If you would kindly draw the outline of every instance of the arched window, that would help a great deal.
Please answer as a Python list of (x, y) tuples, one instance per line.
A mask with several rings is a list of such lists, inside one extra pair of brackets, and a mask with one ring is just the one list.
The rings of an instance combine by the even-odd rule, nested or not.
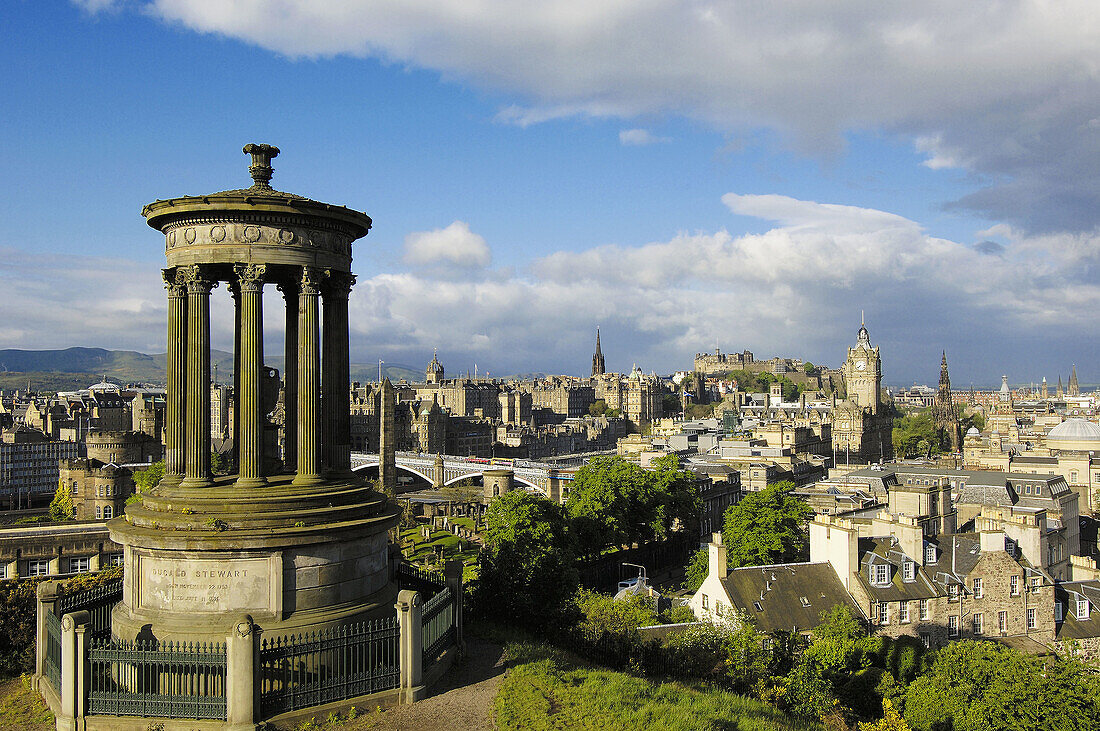
[(113, 517), (113, 509), (111, 505), (107, 505), (103, 507), (102, 516), (105, 519), (109, 519)]

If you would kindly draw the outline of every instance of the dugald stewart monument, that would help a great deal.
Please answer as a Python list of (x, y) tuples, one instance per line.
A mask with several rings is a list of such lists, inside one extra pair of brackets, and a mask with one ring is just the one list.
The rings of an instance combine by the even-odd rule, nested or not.
[[(168, 297), (168, 363), (165, 478), (110, 525), (112, 538), (126, 547), (123, 599), (112, 615), (112, 634), (123, 639), (223, 640), (245, 613), (268, 633), (322, 628), (392, 613), (397, 590), (390, 580), (387, 538), (399, 515), (394, 504), (350, 470), (348, 297), (355, 278), (350, 272), (353, 242), (368, 234), (372, 220), (364, 213), (273, 189), (269, 184), (278, 147), (249, 143), (251, 188), (158, 200), (142, 209), (150, 226), (164, 233), (167, 267), (163, 271)], [(235, 324), (238, 474), (213, 477), (210, 465), (210, 297), (225, 282), (234, 302)], [(286, 428), (284, 455), (279, 456), (275, 427), (266, 420), (277, 394), (278, 380), (264, 364), (262, 303), (264, 286), (276, 286), (283, 294), (286, 313)]]

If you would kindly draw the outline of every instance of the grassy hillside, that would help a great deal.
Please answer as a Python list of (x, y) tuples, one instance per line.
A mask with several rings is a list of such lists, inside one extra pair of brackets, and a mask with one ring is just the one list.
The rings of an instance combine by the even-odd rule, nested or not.
[(507, 658), (513, 663), (494, 702), (494, 716), (498, 728), (509, 730), (556, 729), (680, 729), (687, 731), (734, 729), (741, 731), (807, 731), (821, 729), (819, 723), (795, 720), (766, 703), (702, 685), (654, 681), (579, 663), (560, 651), (538, 643), (508, 643)]

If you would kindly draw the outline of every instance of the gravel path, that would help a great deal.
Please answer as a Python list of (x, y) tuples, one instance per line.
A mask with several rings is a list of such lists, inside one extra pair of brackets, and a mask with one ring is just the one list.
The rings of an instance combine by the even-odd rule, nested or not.
[(492, 704), (502, 682), (506, 668), (501, 646), (467, 634), (467, 654), (451, 668), (437, 684), (431, 688), (429, 697), (413, 704), (398, 706), (364, 718), (365, 724), (348, 727), (352, 729), (370, 729), (374, 731), (440, 731), (444, 729), (456, 729), (491, 730), (495, 728), (491, 718)]

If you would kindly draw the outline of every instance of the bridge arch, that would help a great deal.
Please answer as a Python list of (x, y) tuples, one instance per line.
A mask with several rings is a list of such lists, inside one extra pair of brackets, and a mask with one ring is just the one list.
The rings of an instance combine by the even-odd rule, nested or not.
[[(546, 492), (541, 486), (529, 480), (514, 474), (513, 475), (513, 483), (519, 485), (536, 490), (541, 494), (545, 496)], [(475, 477), (484, 477), (484, 471), (470, 472), (456, 476), (444, 483), (445, 487), (459, 482), (465, 479)]]
[[(433, 477), (410, 467), (398, 463), (395, 465), (397, 470), (406, 472), (417, 476), (424, 480), (430, 485), (434, 482)], [(379, 467), (379, 463), (376, 461), (361, 464), (352, 469), (354, 472)]]

